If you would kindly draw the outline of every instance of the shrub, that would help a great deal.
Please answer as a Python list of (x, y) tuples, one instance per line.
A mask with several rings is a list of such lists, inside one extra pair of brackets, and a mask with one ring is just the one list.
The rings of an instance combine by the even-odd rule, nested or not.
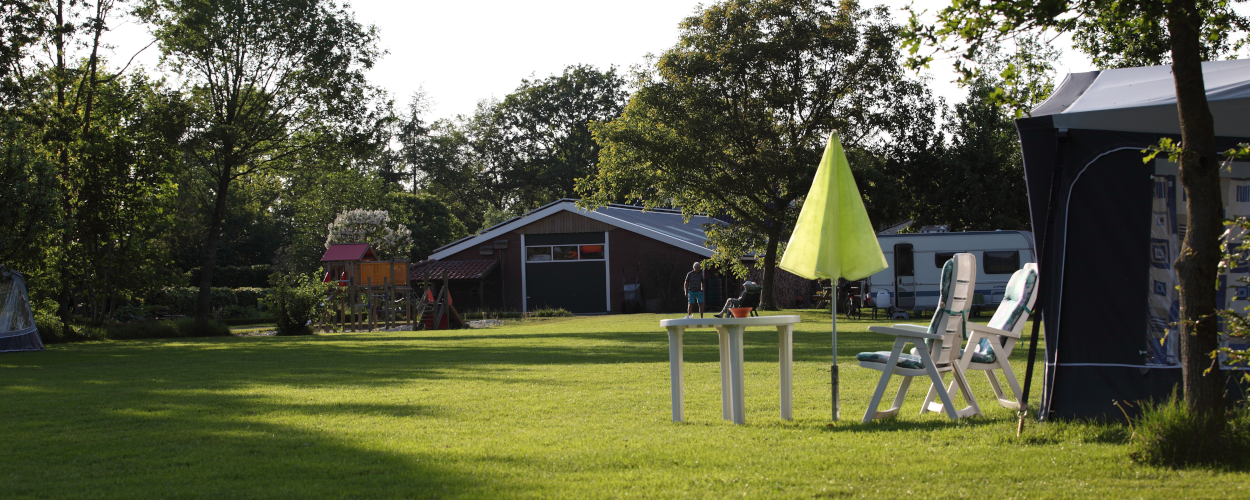
[(323, 283), (314, 275), (273, 273), (270, 278), (271, 290), (263, 300), (265, 307), (273, 314), (276, 324), (276, 334), (281, 335), (305, 335), (313, 333), (310, 325), (313, 319), (326, 310), (324, 299), (330, 291), (332, 285)]
[(179, 337), (197, 337), (230, 336), (230, 328), (223, 323), (218, 321), (209, 321), (206, 323), (198, 323), (192, 318), (181, 318), (173, 323)]
[(116, 340), (146, 339), (157, 338), (173, 338), (178, 336), (178, 332), (171, 321), (153, 320), (143, 320), (128, 323), (109, 326), (105, 327), (105, 333), (108, 338)]
[[(268, 292), (267, 288), (238, 288), (234, 289), (213, 287), (210, 293), (210, 311), (220, 311), (224, 317), (240, 317), (239, 314), (251, 314), (255, 310), (263, 310), (263, 299)], [(194, 315), (199, 289), (194, 287), (168, 287), (161, 289), (146, 299), (145, 303), (148, 309), (154, 309), (163, 308), (166, 314), (177, 315)]]
[(37, 327), (40, 338), (44, 344), (51, 344), (67, 342), (75, 339), (77, 332), (72, 332), (75, 334), (68, 337), (65, 333), (64, 323), (53, 312), (35, 311), (34, 316), (35, 326)]
[(570, 317), (574, 315), (572, 313), (562, 308), (542, 308), (528, 313), (528, 317)]
[(1182, 399), (1177, 397), (1175, 392), (1163, 403), (1147, 402), (1142, 404), (1142, 412), (1133, 426), (1133, 435), (1130, 441), (1130, 457), (1133, 461), (1149, 465), (1178, 468), (1194, 466), (1243, 467), (1250, 463), (1250, 407), (1242, 406), (1228, 412), (1226, 421), (1213, 424), (1190, 412)]
[[(271, 266), (266, 264), (246, 266), (219, 266), (215, 267), (212, 280), (215, 287), (231, 288), (248, 287), (265, 287), (267, 283), (267, 277), (272, 271)], [(198, 284), (201, 278), (202, 270), (199, 266), (188, 271), (189, 283)]]
[(197, 324), (193, 318), (183, 318), (176, 321), (164, 320), (146, 320), (108, 326), (104, 327), (104, 335), (113, 340), (150, 339), (165, 338), (196, 337), (226, 336), (230, 335), (229, 328), (221, 322), (211, 321), (205, 324)]

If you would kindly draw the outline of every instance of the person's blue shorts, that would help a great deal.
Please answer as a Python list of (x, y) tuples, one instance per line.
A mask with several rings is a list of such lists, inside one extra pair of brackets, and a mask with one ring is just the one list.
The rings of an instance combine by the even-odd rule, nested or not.
[(699, 304), (704, 302), (704, 291), (688, 291), (688, 304)]

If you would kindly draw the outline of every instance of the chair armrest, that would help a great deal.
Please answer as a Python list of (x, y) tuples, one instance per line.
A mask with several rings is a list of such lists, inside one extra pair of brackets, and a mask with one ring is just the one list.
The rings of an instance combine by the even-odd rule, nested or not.
[(977, 323), (967, 322), (966, 327), (971, 330), (1002, 336), (1016, 338), (1021, 338), (1020, 334), (991, 327)]
[(892, 328), (916, 332), (921, 333), (928, 333), (928, 326), (924, 325), (908, 324), (895, 324), (890, 327)]
[(928, 333), (926, 328), (917, 332), (917, 330), (880, 326), (870, 326), (869, 330), (873, 332), (878, 333), (903, 337), (909, 337), (927, 339), (940, 340), (943, 336), (939, 334), (934, 334)]

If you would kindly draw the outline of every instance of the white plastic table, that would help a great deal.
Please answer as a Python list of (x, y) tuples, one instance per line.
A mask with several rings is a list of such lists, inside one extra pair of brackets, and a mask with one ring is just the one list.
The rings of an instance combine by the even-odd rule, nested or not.
[(798, 315), (782, 315), (745, 318), (699, 318), (662, 320), (659, 324), (667, 329), (669, 338), (673, 422), (684, 421), (683, 344), (684, 331), (693, 328), (713, 328), (719, 333), (719, 352), (721, 380), (722, 418), (738, 424), (745, 424), (743, 377), (743, 335), (747, 326), (776, 327), (779, 335), (779, 346), (781, 419), (792, 420), (792, 403), (793, 325), (801, 321)]

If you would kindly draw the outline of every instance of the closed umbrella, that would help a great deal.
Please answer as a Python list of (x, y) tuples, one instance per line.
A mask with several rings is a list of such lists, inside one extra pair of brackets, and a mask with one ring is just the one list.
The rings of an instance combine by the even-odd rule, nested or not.
[[(835, 288), (838, 277), (853, 280), (861, 279), (888, 267), (863, 203), (836, 131), (830, 136), (816, 174), (779, 267), (799, 276), (810, 279), (830, 279)], [(832, 301), (832, 341), (833, 363), (831, 370), (833, 418), (836, 422), (839, 415), (836, 310), (836, 291)]]

